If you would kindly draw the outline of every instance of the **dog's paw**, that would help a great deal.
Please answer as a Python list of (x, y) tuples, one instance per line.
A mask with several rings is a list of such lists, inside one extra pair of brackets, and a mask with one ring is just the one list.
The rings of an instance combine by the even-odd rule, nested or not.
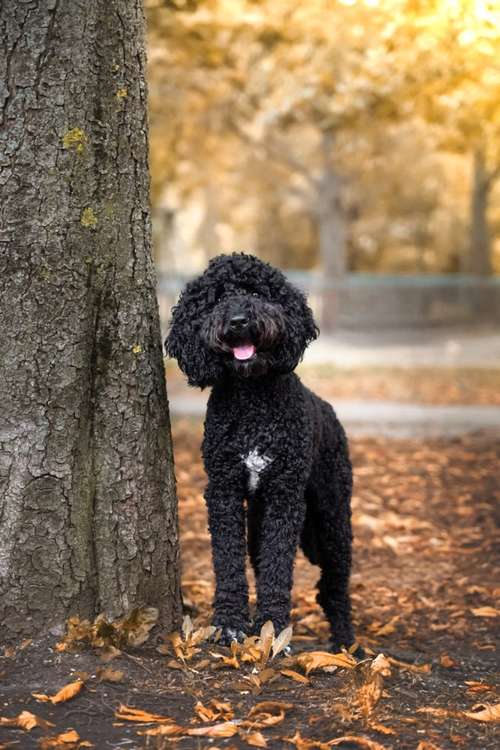
[(352, 651), (352, 645), (348, 648), (343, 644), (336, 641), (331, 641), (329, 649), (332, 653), (340, 653), (346, 650), (358, 661), (360, 661), (367, 658), (367, 655), (361, 645), (357, 643), (355, 644), (356, 648)]
[(241, 629), (235, 628), (228, 626), (219, 626), (214, 623), (214, 624), (217, 629), (214, 634), (212, 639), (217, 643), (224, 646), (229, 646), (235, 641), (241, 643), (244, 641), (247, 636)]

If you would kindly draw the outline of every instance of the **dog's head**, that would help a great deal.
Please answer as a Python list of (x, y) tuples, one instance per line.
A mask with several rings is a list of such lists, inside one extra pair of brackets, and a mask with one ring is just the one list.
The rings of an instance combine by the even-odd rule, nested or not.
[(317, 337), (318, 331), (304, 295), (287, 281), (282, 272), (253, 256), (241, 253), (214, 257), (204, 273), (186, 286), (173, 310), (170, 331), (166, 341), (166, 348), (169, 355), (176, 358), (191, 385), (205, 387), (229, 376), (246, 378), (257, 377), (271, 373), (279, 374), (292, 371), (300, 360), (307, 345)]

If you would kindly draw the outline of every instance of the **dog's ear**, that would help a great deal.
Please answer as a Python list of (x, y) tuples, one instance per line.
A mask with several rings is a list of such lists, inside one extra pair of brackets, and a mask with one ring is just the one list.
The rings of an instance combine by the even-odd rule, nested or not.
[(282, 372), (289, 372), (294, 370), (301, 360), (308, 345), (318, 337), (319, 329), (315, 322), (312, 311), (303, 292), (285, 280), (278, 294), (278, 299), (285, 311), (287, 319), (287, 333), (286, 340), (279, 347), (275, 354), (276, 360), (276, 369)]
[(165, 348), (168, 355), (177, 359), (179, 366), (186, 376), (190, 385), (202, 388), (213, 384), (223, 376), (223, 367), (214, 354), (207, 349), (200, 335), (201, 328), (210, 308), (210, 296), (211, 288), (205, 284), (202, 276), (187, 284), (177, 303), (173, 308), (169, 332), (165, 344)]

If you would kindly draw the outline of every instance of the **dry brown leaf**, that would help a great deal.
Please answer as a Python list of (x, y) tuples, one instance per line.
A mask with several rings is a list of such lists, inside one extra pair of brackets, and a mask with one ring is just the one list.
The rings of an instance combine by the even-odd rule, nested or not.
[(239, 663), (238, 656), (241, 647), (235, 640), (231, 644), (231, 656), (227, 656), (223, 654), (212, 652), (210, 652), (213, 657), (220, 660), (219, 664), (215, 665), (217, 669), (217, 667), (229, 667), (239, 669), (240, 665)]
[(118, 657), (122, 654), (122, 651), (114, 646), (110, 645), (109, 646), (105, 646), (100, 649), (99, 657), (102, 662), (107, 663)]
[(342, 653), (333, 654), (328, 652), (318, 651), (304, 652), (296, 657), (298, 664), (304, 669), (307, 675), (314, 670), (332, 667), (345, 668), (353, 669), (357, 664), (356, 659), (348, 654)]
[(370, 719), (369, 726), (370, 728), (382, 734), (387, 735), (395, 735), (397, 731), (390, 727), (388, 727)]
[(454, 710), (437, 707), (426, 707), (418, 708), (417, 712), (430, 714), (437, 717), (453, 717), (470, 719), (485, 722), (496, 722), (500, 721), (500, 703), (495, 704), (477, 704), (469, 711)]
[(383, 746), (377, 742), (363, 736), (353, 736), (347, 735), (342, 737), (331, 740), (326, 744), (329, 746), (336, 746), (346, 742), (354, 744), (367, 750), (386, 750)]
[(186, 615), (183, 620), (182, 627), (182, 632), (184, 640), (188, 640), (193, 631), (193, 624), (190, 616)]
[(495, 704), (478, 704), (470, 711), (464, 711), (463, 714), (468, 718), (479, 721), (490, 722), (496, 722), (500, 721), (500, 703)]
[(171, 736), (171, 737), (180, 735), (185, 734), (186, 730), (184, 727), (171, 723), (173, 724), (160, 724), (159, 726), (146, 730), (136, 732), (142, 736)]
[(283, 738), (284, 741), (295, 745), (296, 750), (329, 750), (329, 745), (325, 743), (315, 740), (310, 740), (301, 736), (299, 730), (296, 731), (293, 737)]
[(387, 677), (391, 676), (391, 664), (389, 660), (384, 656), (381, 652), (370, 664), (370, 668), (373, 673), (380, 673), (383, 677)]
[(125, 644), (136, 647), (141, 645), (146, 642), (152, 629), (157, 624), (159, 613), (159, 609), (152, 607), (134, 608), (128, 615), (112, 624), (119, 639), (118, 645)]
[(468, 687), (467, 692), (468, 694), (472, 694), (484, 692), (494, 691), (496, 689), (491, 685), (486, 684), (478, 681), (464, 681)]
[(483, 606), (483, 607), (471, 609), (471, 612), (477, 617), (496, 617), (500, 615), (500, 610), (490, 606)]
[(440, 748), (433, 743), (429, 742), (430, 741), (422, 740), (424, 741), (420, 741), (416, 749), (417, 750), (441, 750), (441, 748)]
[(56, 704), (68, 701), (80, 693), (83, 687), (84, 683), (82, 680), (77, 680), (68, 684), (59, 690), (55, 695), (51, 696), (44, 694), (32, 693), (32, 696), (37, 700), (41, 702), (49, 702)]
[(274, 640), (272, 644), (272, 657), (274, 658), (282, 651), (288, 646), (292, 638), (293, 633), (293, 629), (290, 625), (282, 631)]
[(447, 654), (442, 654), (440, 657), (440, 665), (445, 668), (452, 668), (457, 666), (457, 662), (456, 662)]
[(293, 670), (289, 669), (283, 669), (279, 671), (283, 675), (295, 681), (305, 684), (310, 684), (310, 679), (305, 676)]
[(388, 657), (388, 661), (393, 665), (405, 670), (417, 673), (430, 673), (433, 667), (429, 664), (418, 665), (404, 662), (396, 659), (392, 657)]
[(109, 667), (97, 669), (96, 673), (100, 681), (103, 681), (113, 683), (117, 683), (122, 681), (124, 677), (124, 672), (119, 670), (114, 670)]
[(362, 713), (365, 718), (370, 715), (382, 696), (383, 690), (383, 678), (381, 673), (377, 673), (371, 674), (369, 681), (364, 684), (357, 690), (356, 701)]
[(17, 716), (12, 718), (0, 717), (0, 726), (15, 727), (23, 729), (30, 732), (33, 728), (38, 727), (45, 729), (56, 726), (54, 724), (28, 711), (23, 711)]
[(276, 670), (272, 668), (267, 668), (258, 673), (260, 674), (258, 676), (261, 684), (265, 684), (273, 679), (277, 674)]
[(254, 731), (252, 732), (240, 732), (241, 739), (251, 746), (263, 748), (267, 748), (267, 741), (260, 731)]
[(293, 708), (293, 704), (275, 701), (263, 701), (252, 707), (248, 714), (247, 720), (241, 722), (241, 727), (260, 728), (277, 725), (284, 720), (286, 711)]
[(123, 704), (120, 704), (119, 708), (115, 712), (115, 716), (117, 719), (139, 723), (156, 723), (175, 724), (174, 720), (169, 717), (155, 714)]
[(90, 742), (81, 740), (78, 734), (73, 728), (57, 735), (40, 739), (38, 743), (41, 750), (56, 750), (59, 748), (63, 748), (66, 750), (75, 750), (86, 747), (93, 747)]
[(227, 721), (233, 719), (234, 713), (229, 703), (225, 702), (221, 702), (216, 699), (212, 699), (208, 707), (199, 701), (195, 704), (195, 712), (202, 721), (207, 722), (215, 721), (219, 719), (223, 719)]
[(374, 636), (384, 636), (392, 634), (396, 631), (396, 625), (400, 619), (400, 615), (395, 615), (389, 622), (384, 625), (377, 627), (374, 631)]
[(267, 662), (269, 658), (273, 644), (275, 635), (274, 624), (269, 619), (262, 627), (260, 633), (260, 638), (257, 645), (261, 652), (260, 661), (261, 666), (264, 666)]
[(230, 737), (234, 735), (238, 732), (238, 725), (234, 722), (229, 721), (213, 725), (209, 727), (198, 727), (186, 730), (186, 734), (192, 736), (225, 737)]

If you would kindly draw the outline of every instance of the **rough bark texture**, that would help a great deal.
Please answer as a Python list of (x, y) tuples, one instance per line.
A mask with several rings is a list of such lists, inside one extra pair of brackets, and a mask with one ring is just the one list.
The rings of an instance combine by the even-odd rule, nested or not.
[(0, 309), (2, 333), (0, 340), (0, 616), (3, 637), (16, 636), (60, 624), (70, 612), (90, 617), (101, 610), (113, 617), (141, 603), (159, 606), (163, 625), (175, 626), (179, 613), (177, 523), (170, 434), (150, 242), (150, 231), (143, 10), (140, 0), (6, 0), (0, 12), (0, 29), (6, 52), (0, 59), (0, 243)]
[(471, 199), (471, 217), (469, 261), (468, 272), (479, 275), (488, 275), (492, 274), (491, 255), (491, 242), (487, 216), (490, 191), (492, 182), (485, 166), (484, 154), (479, 150), (474, 153), (472, 190)]

